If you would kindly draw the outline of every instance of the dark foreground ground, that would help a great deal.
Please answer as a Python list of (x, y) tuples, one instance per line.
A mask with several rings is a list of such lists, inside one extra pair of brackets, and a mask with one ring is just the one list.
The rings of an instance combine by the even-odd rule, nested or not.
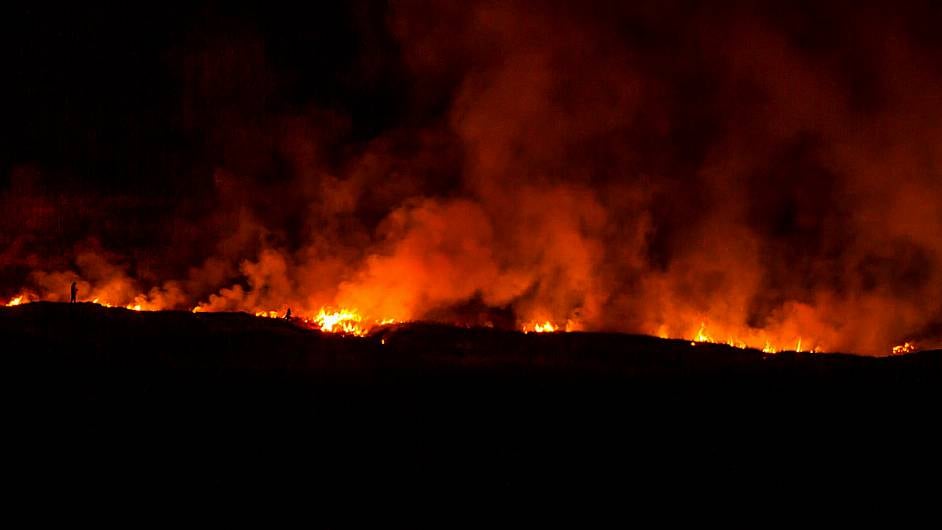
[(743, 495), (784, 499), (786, 492), (811, 500), (850, 490), (875, 497), (939, 484), (939, 398), (942, 393), (942, 351), (923, 352), (890, 358), (784, 353), (768, 357), (757, 351), (617, 334), (533, 334), (415, 324), (385, 329), (367, 338), (342, 337), (299, 329), (287, 322), (238, 314), (140, 313), (85, 304), (38, 303), (0, 310), (7, 478), (24, 492), (123, 490), (204, 494), (251, 489), (298, 492), (325, 491), (348, 500), (416, 489), (447, 497), (472, 490), (474, 502), (515, 501), (522, 492), (603, 489), (609, 491), (634, 490), (665, 499), (714, 495), (733, 501)]

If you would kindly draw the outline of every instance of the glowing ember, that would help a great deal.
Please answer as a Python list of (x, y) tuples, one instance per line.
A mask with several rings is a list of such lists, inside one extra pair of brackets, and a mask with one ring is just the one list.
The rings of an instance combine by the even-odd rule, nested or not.
[(896, 355), (908, 353), (915, 351), (917, 349), (917, 345), (913, 342), (907, 341), (902, 344), (898, 345), (892, 347), (892, 354)]

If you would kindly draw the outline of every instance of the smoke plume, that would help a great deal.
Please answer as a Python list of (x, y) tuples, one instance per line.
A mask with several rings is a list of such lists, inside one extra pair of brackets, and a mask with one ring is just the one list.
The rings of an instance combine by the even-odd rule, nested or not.
[(356, 2), (305, 27), (293, 13), (215, 13), (177, 24), (144, 77), (167, 113), (151, 116), (146, 93), (129, 98), (134, 105), (111, 107), (105, 124), (84, 121), (82, 139), (97, 127), (137, 131), (132, 152), (111, 166), (104, 163), (111, 140), (84, 140), (80, 150), (57, 151), (41, 133), (21, 152), (5, 151), (0, 244), (0, 296), (27, 292), (32, 299), (67, 300), (69, 283), (76, 280), (81, 298), (119, 306), (216, 311), (285, 311), (314, 315), (321, 307), (354, 308), (373, 320), (454, 319), (468, 307), (485, 308), (469, 323), (486, 324), (509, 312), (517, 325), (544, 320), (574, 329), (621, 331), (787, 348), (884, 354), (903, 340), (935, 341), (942, 333), (942, 40), (932, 28), (941, 13), (931, 3), (862, 8), (853, 3), (772, 8), (733, 3), (697, 7), (685, 2), (400, 2)]

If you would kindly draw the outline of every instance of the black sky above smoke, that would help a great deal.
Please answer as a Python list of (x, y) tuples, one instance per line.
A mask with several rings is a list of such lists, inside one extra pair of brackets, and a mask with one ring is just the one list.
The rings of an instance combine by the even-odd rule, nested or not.
[[(380, 287), (394, 293), (387, 303), (409, 306), (413, 317), (470, 300), (556, 320), (579, 319), (592, 328), (688, 334), (691, 321), (714, 320), (741, 327), (818, 335), (825, 346), (880, 351), (888, 341), (933, 334), (941, 309), (933, 298), (940, 290), (939, 182), (942, 40), (936, 30), (941, 8), (930, 2), (870, 4), (836, 3), (556, 2), (355, 2), (326, 6), (212, 3), (140, 6), (8, 7), (0, 54), (7, 76), (0, 89), (1, 293), (9, 294), (36, 281), (35, 271), (71, 271), (91, 277), (108, 262), (143, 292), (171, 281), (185, 293), (172, 299), (183, 307), (220, 295), (219, 309), (336, 298), (367, 304)], [(405, 269), (419, 288), (389, 283)], [(473, 274), (467, 289), (445, 285)]]
[(184, 3), (139, 7), (114, 5), (14, 7), (6, 15), (4, 62), (7, 67), (3, 161), (6, 167), (22, 162), (37, 162), (57, 171), (48, 174), (46, 180), (73, 178), (85, 186), (114, 190), (177, 191), (177, 186), (187, 185), (196, 167), (215, 163), (209, 157), (217, 154), (196, 131), (211, 129), (229, 113), (240, 113), (247, 119), (259, 114), (289, 111), (313, 103), (355, 114), (363, 135), (376, 134), (383, 121), (364, 112), (365, 106), (383, 102), (366, 91), (352, 91), (359, 45), (352, 6), (320, 7), (306, 11), (244, 7)]

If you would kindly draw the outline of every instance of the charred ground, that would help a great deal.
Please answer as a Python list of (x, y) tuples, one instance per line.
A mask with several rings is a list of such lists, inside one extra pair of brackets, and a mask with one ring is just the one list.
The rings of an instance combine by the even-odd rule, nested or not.
[(256, 480), (356, 488), (412, 482), (477, 484), (501, 491), (566, 476), (616, 479), (615, 463), (630, 465), (633, 480), (673, 481), (677, 474), (709, 481), (713, 473), (756, 474), (772, 482), (796, 472), (791, 466), (852, 477), (888, 458), (884, 471), (931, 463), (930, 443), (942, 376), (942, 352), (932, 351), (887, 358), (834, 354), (778, 354), (620, 334), (584, 333), (536, 334), (418, 324), (386, 327), (367, 337), (345, 337), (297, 328), (289, 322), (234, 313), (138, 312), (81, 304), (36, 303), (0, 311), (10, 429), (46, 471), (32, 477), (64, 476), (79, 481), (107, 479), (118, 483), (216, 488)]

